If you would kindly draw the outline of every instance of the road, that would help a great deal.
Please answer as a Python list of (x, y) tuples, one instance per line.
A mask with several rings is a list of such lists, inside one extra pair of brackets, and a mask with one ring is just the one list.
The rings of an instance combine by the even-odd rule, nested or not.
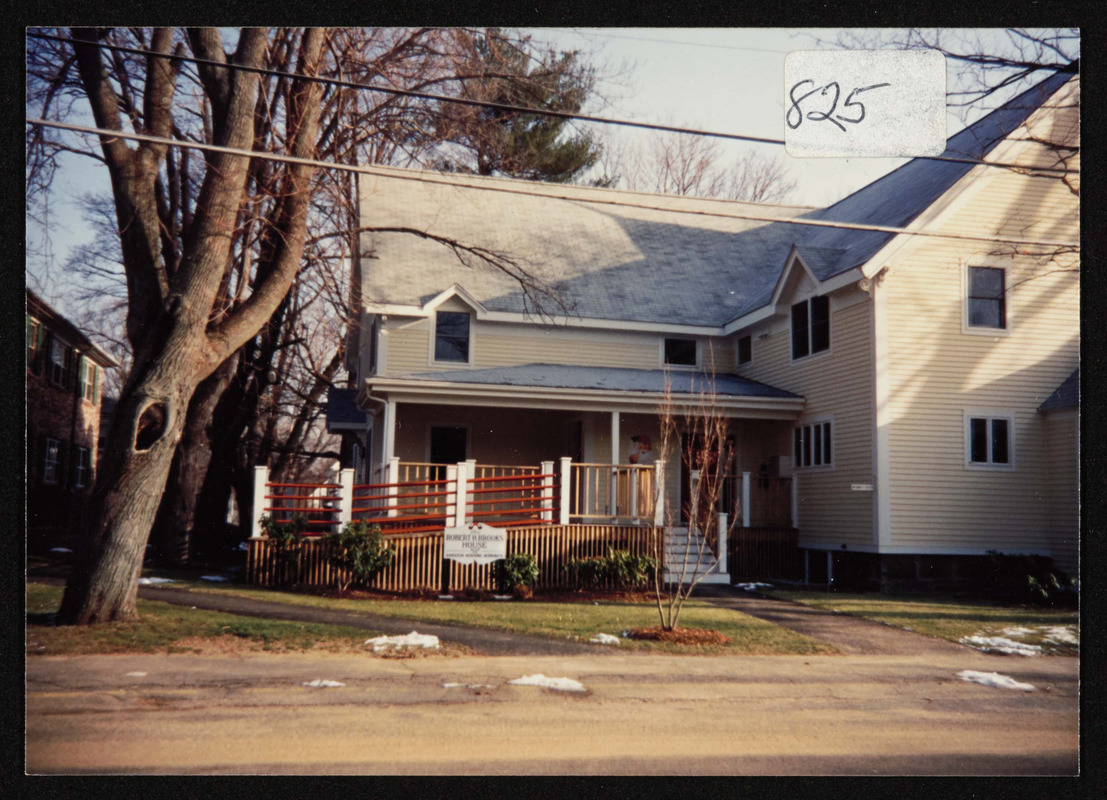
[[(30, 773), (515, 774), (613, 774), (727, 775), (742, 774), (1072, 775), (1077, 771), (1078, 662), (1068, 657), (997, 657), (967, 650), (947, 654), (846, 656), (728, 657), (554, 655), (391, 658), (338, 655), (138, 655), (29, 658), (27, 678), (27, 768)], [(967, 669), (1004, 674), (1037, 687), (1031, 693), (967, 683), (955, 675)], [(579, 680), (587, 691), (576, 693), (507, 684), (508, 680), (536, 673)], [(317, 679), (339, 681), (343, 687), (314, 689), (301, 684)]]

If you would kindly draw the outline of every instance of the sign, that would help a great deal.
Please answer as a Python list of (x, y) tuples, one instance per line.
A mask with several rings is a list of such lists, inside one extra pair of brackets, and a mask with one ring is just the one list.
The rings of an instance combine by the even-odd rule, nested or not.
[(873, 491), (873, 484), (851, 484), (851, 491)]
[(490, 564), (497, 560), (506, 558), (506, 549), (507, 533), (505, 529), (489, 527), (479, 523), (444, 528), (444, 559), (449, 559), (461, 564)]
[(946, 69), (944, 56), (936, 50), (824, 50), (790, 52), (785, 59), (784, 76), (785, 143), (788, 154), (793, 157), (910, 157), (939, 155), (946, 149)]

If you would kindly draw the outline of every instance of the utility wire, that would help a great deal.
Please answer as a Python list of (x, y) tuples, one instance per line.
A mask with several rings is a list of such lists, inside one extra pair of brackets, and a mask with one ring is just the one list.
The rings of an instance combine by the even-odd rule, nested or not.
[[(786, 144), (783, 139), (767, 138), (612, 118), (453, 97), (431, 93), (373, 86), (355, 82), (245, 65), (222, 62), (190, 56), (161, 53), (139, 48), (81, 40), (82, 43), (118, 52), (149, 56), (259, 74), (314, 82), (340, 87), (498, 110), (533, 115), (675, 133), (781, 146)], [(917, 156), (921, 159), (1012, 169), (1029, 169), (1025, 165), (951, 156)], [(61, 42), (73, 43), (77, 40), (52, 34), (29, 32), (28, 37)], [(1078, 170), (1053, 167), (1035, 167), (1033, 171), (1052, 174), (1078, 174)]]
[[(485, 191), (492, 191), (543, 198), (681, 214), (838, 229), (866, 231), (998, 244), (1029, 245), (1079, 249), (1079, 242), (1058, 240), (1040, 240), (912, 230), (900, 227), (794, 218), (785, 218), (754, 214), (742, 214), (659, 207), (616, 200), (572, 196), (530, 191), (506, 179), (495, 179), (503, 185), (488, 186), (435, 176), (439, 173), (422, 174), (393, 167), (351, 165), (181, 140), (32, 118), (26, 118), (26, 124), (101, 136), (198, 150), (362, 174)], [(585, 191), (605, 191), (588, 187), (579, 187)]]
[(741, 51), (785, 54), (792, 51), (779, 49), (750, 47), (712, 43), (705, 43), (649, 37), (642, 37), (611, 33), (602, 30), (575, 28), (531, 28), (530, 30), (541, 32), (546, 30), (570, 32), (583, 38), (589, 38), (594, 37), (689, 46), (699, 48), (709, 48)]

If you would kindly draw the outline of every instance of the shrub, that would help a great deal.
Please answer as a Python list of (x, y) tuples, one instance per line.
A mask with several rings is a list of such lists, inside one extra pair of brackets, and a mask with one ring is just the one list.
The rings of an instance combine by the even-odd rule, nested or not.
[(298, 572), (301, 555), (299, 544), (308, 524), (307, 517), (301, 514), (295, 514), (288, 522), (280, 523), (267, 516), (262, 516), (259, 522), (264, 533), (272, 544), (278, 565), (275, 578), (278, 586), (286, 586), (293, 583)]
[(519, 586), (528, 586), (533, 587), (539, 580), (539, 570), (535, 556), (528, 553), (519, 553), (497, 561), (494, 565), (494, 576), (501, 591), (511, 593)]
[(607, 556), (576, 559), (569, 562), (566, 567), (571, 583), (579, 588), (596, 589), (607, 583), (611, 583), (615, 588), (626, 589), (643, 588), (653, 578), (656, 567), (656, 560), (651, 557), (643, 555), (634, 555), (625, 550), (615, 550), (609, 546)]
[(1052, 560), (1044, 557), (1015, 554), (1004, 554), (997, 551), (989, 551), (986, 571), (988, 588), (991, 593), (1015, 598), (1041, 605), (1059, 605), (1073, 608), (1077, 605), (1078, 585), (1076, 580), (1053, 566)]
[(585, 589), (597, 589), (606, 581), (608, 572), (606, 559), (591, 557), (593, 558), (575, 559), (569, 562), (566, 566), (570, 582), (575, 587)]
[(377, 574), (392, 563), (394, 556), (394, 550), (387, 545), (378, 525), (362, 520), (346, 524), (340, 532), (327, 537), (331, 546), (329, 554), (330, 563), (335, 567), (339, 576), (345, 575), (345, 581), (341, 576), (337, 578), (339, 592), (344, 592), (352, 582), (367, 586)]

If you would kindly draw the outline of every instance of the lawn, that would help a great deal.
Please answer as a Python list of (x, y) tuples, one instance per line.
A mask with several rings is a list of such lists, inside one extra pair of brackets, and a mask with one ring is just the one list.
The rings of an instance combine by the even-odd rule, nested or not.
[[(1046, 654), (1079, 655), (1079, 619), (1076, 611), (1007, 604), (1001, 604), (947, 597), (900, 597), (877, 594), (832, 593), (775, 589), (762, 589), (767, 595), (877, 621), (955, 642), (967, 637), (1001, 638), (1024, 644), (1041, 646)], [(1072, 637), (1076, 642), (1063, 641)]]
[[(233, 584), (217, 584), (179, 580), (172, 586), (205, 592), (229, 594), (261, 600), (313, 607), (365, 612), (415, 621), (462, 625), (562, 639), (585, 641), (599, 633), (618, 636), (628, 628), (655, 626), (660, 622), (655, 604), (649, 603), (586, 602), (552, 601), (544, 598), (524, 601), (449, 601), (336, 599), (301, 593), (251, 588)], [(669, 643), (622, 639), (620, 649), (689, 654), (764, 655), (808, 655), (837, 653), (833, 647), (811, 638), (732, 610), (720, 608), (698, 600), (687, 601), (678, 622), (679, 627), (714, 629), (733, 640), (727, 645), (678, 645)]]
[(62, 588), (29, 583), (26, 590), (28, 619), (26, 633), (27, 655), (57, 655), (156, 652), (174, 653), (283, 652), (365, 652), (364, 641), (377, 633), (351, 627), (266, 620), (195, 609), (159, 602), (139, 600), (137, 604), (141, 621), (88, 626), (54, 627), (47, 618), (60, 606)]

